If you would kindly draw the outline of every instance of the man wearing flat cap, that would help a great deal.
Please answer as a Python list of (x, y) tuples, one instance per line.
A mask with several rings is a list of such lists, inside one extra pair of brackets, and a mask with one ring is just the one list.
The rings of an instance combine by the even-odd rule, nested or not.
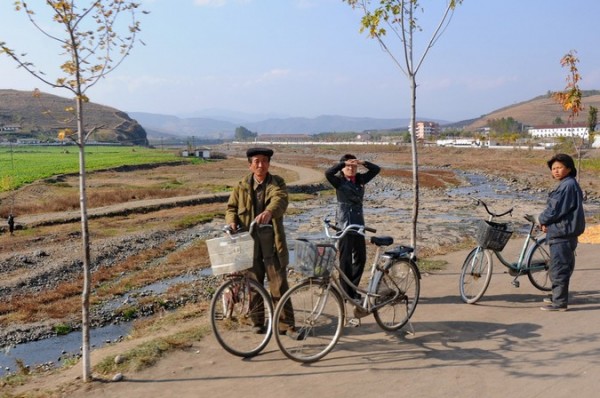
[[(274, 151), (269, 148), (256, 147), (248, 149), (246, 153), (248, 160), (250, 173), (240, 180), (233, 190), (229, 198), (225, 217), (227, 225), (235, 231), (239, 229), (247, 231), (252, 221), (256, 221), (257, 227), (253, 235), (255, 239), (254, 259), (251, 271), (259, 283), (263, 282), (266, 275), (268, 280), (270, 293), (275, 304), (288, 289), (287, 273), (286, 268), (289, 262), (289, 255), (283, 221), (284, 214), (288, 205), (288, 191), (283, 178), (269, 173), (270, 161)], [(287, 329), (279, 330), (280, 334), (286, 334), (292, 338), (297, 339), (302, 338), (294, 327), (294, 317), (290, 301), (290, 306), (284, 309), (282, 323)], [(265, 333), (264, 320), (256, 321), (255, 329), (256, 333)]]

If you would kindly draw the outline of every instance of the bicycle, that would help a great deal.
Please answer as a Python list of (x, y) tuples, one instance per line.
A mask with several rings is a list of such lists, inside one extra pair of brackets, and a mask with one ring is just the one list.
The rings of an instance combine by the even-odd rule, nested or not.
[(550, 256), (544, 245), (547, 239), (541, 234), (534, 236), (537, 225), (535, 217), (529, 214), (523, 217), (531, 224), (518, 258), (516, 262), (511, 262), (500, 254), (513, 233), (507, 223), (498, 223), (493, 220), (509, 214), (512, 216), (513, 208), (498, 214), (491, 211), (483, 200), (476, 198), (471, 198), (476, 202), (476, 206), (482, 205), (490, 216), (488, 220), (481, 220), (477, 238), (478, 244), (467, 256), (462, 266), (460, 275), (459, 288), (461, 298), (465, 303), (473, 304), (482, 298), (491, 281), (493, 264), (492, 259), (492, 253), (507, 268), (510, 275), (514, 277), (512, 284), (516, 287), (520, 286), (519, 277), (526, 274), (533, 286), (542, 291), (551, 291), (551, 283), (548, 272), (550, 264)]
[[(225, 350), (234, 355), (246, 358), (252, 357), (260, 353), (269, 343), (271, 335), (273, 306), (270, 295), (264, 286), (252, 277), (246, 270), (252, 267), (254, 248), (253, 230), (256, 225), (253, 221), (247, 233), (234, 234), (228, 226), (223, 229), (227, 236), (206, 241), (209, 253), (213, 275), (224, 274), (224, 281), (215, 291), (210, 304), (210, 317), (211, 327), (217, 341)], [(269, 223), (258, 227), (272, 227)]]
[[(388, 236), (371, 236), (370, 240), (377, 248), (366, 290), (354, 285), (342, 271), (336, 261), (339, 240), (349, 233), (358, 233), (366, 237), (366, 232), (376, 233), (376, 230), (362, 225), (352, 224), (341, 230), (325, 219), (323, 223), (327, 239), (323, 241), (313, 241), (306, 239), (296, 240), (296, 267), (306, 277), (285, 293), (277, 305), (273, 316), (274, 322), (274, 330), (278, 330), (281, 314), (287, 302), (292, 301), (296, 329), (300, 337), (296, 340), (275, 333), (276, 342), (285, 356), (297, 362), (310, 363), (320, 360), (334, 348), (340, 338), (346, 317), (346, 310), (344, 300), (354, 307), (354, 316), (359, 319), (372, 313), (378, 325), (385, 331), (395, 331), (403, 327), (414, 313), (420, 294), (420, 275), (412, 247), (398, 246), (390, 250), (384, 248), (393, 244), (393, 238)], [(365, 296), (360, 302), (355, 301), (341, 288), (340, 278)], [(334, 235), (330, 234), (330, 228), (338, 232)]]

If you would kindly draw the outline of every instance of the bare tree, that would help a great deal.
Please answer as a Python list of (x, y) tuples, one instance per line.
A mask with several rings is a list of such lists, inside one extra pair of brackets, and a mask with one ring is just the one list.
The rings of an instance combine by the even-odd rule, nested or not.
[[(410, 128), (412, 157), (413, 189), (414, 196), (413, 201), (411, 244), (416, 250), (419, 201), (418, 158), (416, 130), (416, 110), (417, 74), (428, 53), (443, 33), (450, 21), (457, 4), (462, 4), (462, 0), (447, 0), (440, 22), (435, 28), (420, 57), (415, 56), (414, 40), (416, 32), (421, 30), (416, 15), (417, 11), (424, 11), (417, 0), (343, 0), (353, 7), (361, 9), (364, 15), (362, 18), (360, 32), (367, 31), (370, 37), (376, 39), (381, 46), (408, 79), (410, 87), (411, 105)], [(387, 42), (390, 37), (402, 43), (402, 54), (395, 54), (392, 48)]]
[[(65, 111), (72, 112), (76, 121), (77, 131), (67, 128), (61, 132), (59, 136), (71, 138), (79, 147), (79, 161), (80, 173), (79, 184), (83, 257), (82, 322), (82, 350), (83, 382), (91, 381), (90, 350), (90, 317), (89, 313), (91, 280), (91, 267), (87, 209), (85, 154), (85, 143), (87, 138), (98, 126), (87, 129), (84, 122), (84, 104), (88, 102), (87, 91), (118, 66), (126, 58), (137, 41), (136, 35), (140, 30), (137, 14), (139, 3), (122, 0), (46, 0), (42, 2), (36, 2), (38, 9), (45, 3), (46, 11), (50, 13), (52, 20), (62, 27), (62, 35), (55, 35), (55, 30), (44, 23), (39, 23), (34, 7), (24, 1), (15, 1), (15, 11), (24, 12), (31, 23), (40, 34), (58, 46), (65, 59), (55, 74), (48, 74), (27, 60), (26, 54), (18, 54), (4, 42), (0, 40), (0, 52), (11, 58), (23, 69), (50, 87), (66, 89), (74, 95), (75, 108), (70, 107)], [(122, 34), (118, 34), (119, 27), (126, 31)], [(126, 22), (121, 22), (124, 17), (130, 17)]]

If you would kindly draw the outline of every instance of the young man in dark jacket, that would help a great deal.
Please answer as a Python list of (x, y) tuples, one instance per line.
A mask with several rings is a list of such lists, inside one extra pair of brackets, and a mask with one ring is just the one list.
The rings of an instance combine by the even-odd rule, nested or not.
[(551, 170), (553, 178), (559, 181), (558, 185), (549, 195), (546, 208), (539, 216), (539, 222), (550, 246), (551, 263), (550, 268), (550, 276), (552, 284), (552, 299), (543, 301), (550, 303), (540, 309), (550, 311), (567, 311), (570, 278), (574, 270), (575, 262), (575, 251), (578, 241), (578, 236), (582, 234), (585, 228), (585, 218), (583, 206), (583, 195), (579, 185), (575, 178), (577, 174), (573, 159), (569, 155), (563, 154), (557, 154), (546, 163)]
[[(336, 190), (337, 202), (337, 214), (336, 219), (338, 227), (343, 228), (350, 224), (364, 225), (363, 204), (365, 185), (380, 173), (380, 167), (370, 162), (357, 159), (354, 155), (346, 154), (341, 158), (339, 163), (325, 171), (326, 178)], [(366, 244), (363, 236), (355, 233), (348, 233), (339, 243), (340, 267), (353, 284), (359, 286), (366, 262)], [(360, 299), (360, 295), (355, 290), (342, 280), (341, 285), (351, 298)], [(367, 173), (356, 173), (359, 165), (365, 166)]]

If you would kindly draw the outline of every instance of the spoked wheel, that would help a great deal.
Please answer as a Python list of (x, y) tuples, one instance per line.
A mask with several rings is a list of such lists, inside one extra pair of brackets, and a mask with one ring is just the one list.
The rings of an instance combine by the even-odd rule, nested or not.
[(306, 281), (293, 287), (284, 294), (277, 304), (274, 315), (274, 331), (283, 330), (284, 307), (292, 305), (295, 325), (295, 338), (283, 334), (275, 333), (276, 342), (283, 353), (289, 358), (297, 362), (308, 363), (318, 361), (326, 355), (334, 348), (342, 333), (344, 314), (344, 305), (339, 293), (322, 280), (316, 279)]
[(234, 355), (247, 358), (254, 356), (264, 349), (270, 340), (272, 328), (272, 304), (270, 296), (263, 286), (251, 278), (239, 277), (228, 280), (217, 289), (212, 299), (210, 307), (211, 326), (216, 339), (225, 350)]
[(418, 270), (414, 262), (408, 259), (393, 259), (377, 284), (376, 292), (379, 296), (374, 301), (375, 305), (391, 300), (389, 303), (374, 311), (374, 317), (379, 326), (384, 330), (389, 331), (394, 331), (400, 329), (407, 323), (414, 312), (418, 302), (420, 293), (420, 282)]
[(545, 242), (545, 238), (541, 239), (534, 245), (529, 253), (527, 263), (528, 272), (527, 274), (529, 279), (533, 286), (542, 291), (551, 291), (552, 285), (549, 274), (550, 260), (550, 255), (544, 244)]
[(489, 252), (480, 247), (475, 247), (468, 255), (462, 267), (460, 276), (459, 287), (461, 299), (466, 303), (472, 304), (478, 301), (484, 294), (490, 282), (492, 275), (492, 261)]

